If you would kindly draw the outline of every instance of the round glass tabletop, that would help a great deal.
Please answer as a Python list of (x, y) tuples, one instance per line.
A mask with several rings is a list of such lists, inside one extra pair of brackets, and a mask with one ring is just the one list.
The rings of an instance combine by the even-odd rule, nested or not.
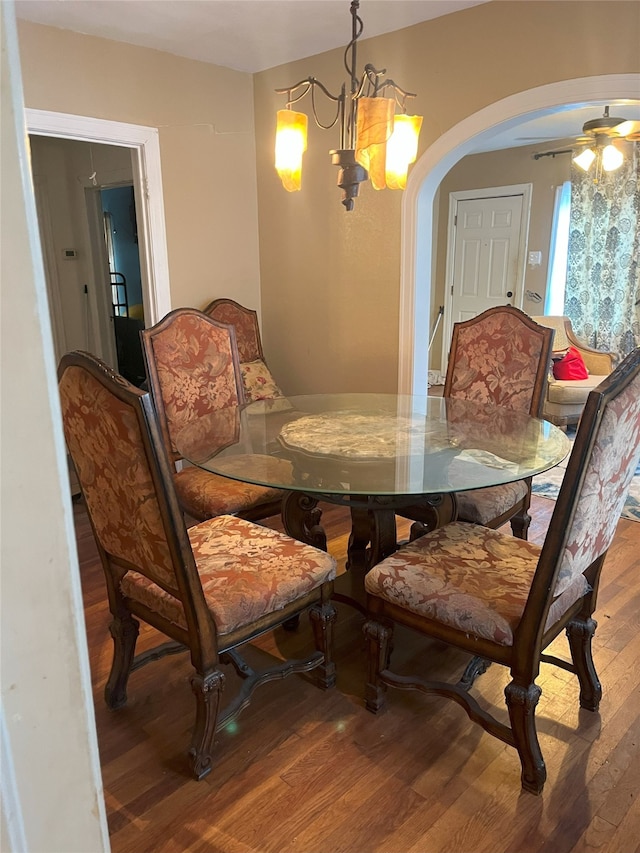
[(500, 407), (453, 399), (389, 394), (351, 394), (297, 396), (260, 401), (211, 413), (196, 420), (174, 437), (176, 449), (186, 460), (216, 474), (259, 485), (310, 493), (346, 495), (418, 495), (453, 492), (502, 484), (538, 474), (558, 464), (567, 454), (571, 445), (562, 431), (548, 422)]

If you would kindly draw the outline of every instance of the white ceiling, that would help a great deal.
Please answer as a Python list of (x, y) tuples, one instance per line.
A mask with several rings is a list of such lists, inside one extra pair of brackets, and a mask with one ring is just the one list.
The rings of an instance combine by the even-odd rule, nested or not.
[[(347, 45), (351, 36), (350, 0), (15, 0), (16, 16), (39, 23), (154, 49), (251, 73)], [(555, 141), (579, 135), (585, 122), (601, 116), (605, 103), (611, 106), (610, 114), (640, 122), (640, 98), (635, 102), (608, 100), (576, 105), (514, 124), (507, 129), (483, 134), (474, 149), (478, 152), (539, 143), (542, 150)], [(359, 11), (364, 23), (363, 38), (399, 29), (492, 0), (361, 0)]]
[[(350, 0), (15, 0), (17, 16), (34, 22), (164, 51), (185, 57), (253, 73), (346, 45), (351, 39)], [(483, 3), (489, 0), (360, 0), (359, 14), (364, 23), (363, 38), (382, 34)]]
[(637, 100), (602, 99), (568, 106), (564, 106), (534, 117), (516, 122), (512, 121), (509, 126), (502, 130), (485, 132), (473, 148), (475, 152), (496, 150), (527, 145), (536, 145), (542, 150), (552, 149), (559, 140), (570, 142), (582, 135), (583, 125), (588, 121), (602, 117), (605, 105), (610, 107), (609, 116), (640, 122), (640, 98)]

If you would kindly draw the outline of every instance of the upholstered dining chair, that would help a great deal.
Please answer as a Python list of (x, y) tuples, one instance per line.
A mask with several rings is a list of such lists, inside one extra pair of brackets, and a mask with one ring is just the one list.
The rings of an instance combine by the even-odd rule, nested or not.
[[(520, 758), (522, 788), (540, 794), (546, 780), (546, 770), (536, 732), (535, 710), (541, 691), (536, 682), (541, 662), (554, 664), (578, 676), (580, 707), (597, 711), (602, 692), (593, 661), (592, 646), (599, 579), (640, 454), (640, 348), (635, 350), (588, 398), (544, 543), (542, 547), (485, 527), (456, 521), (417, 539), (375, 566), (366, 577), (368, 620), (365, 626), (369, 655), (366, 707), (376, 713), (383, 705), (386, 685), (451, 698), (465, 709), (471, 720), (499, 739), (516, 748)], [(457, 685), (391, 673), (390, 654), (394, 622), (480, 657), (482, 671), (489, 660), (510, 668), (511, 679), (505, 690), (510, 726), (499, 721), (470, 695), (473, 667), (468, 667)], [(543, 653), (545, 648), (565, 629), (572, 661)]]
[(230, 298), (218, 298), (209, 303), (204, 310), (207, 315), (220, 322), (232, 325), (235, 331), (240, 363), (240, 367), (246, 398), (250, 403), (259, 400), (282, 398), (283, 394), (272, 375), (266, 363), (263, 351), (257, 313), (256, 311), (245, 307)]
[[(211, 412), (227, 409), (232, 413), (245, 400), (240, 372), (234, 329), (195, 309), (179, 308), (171, 312), (155, 325), (140, 332), (149, 386), (157, 411), (162, 435), (174, 463), (182, 460), (174, 442), (180, 431), (194, 425), (196, 421)], [(219, 476), (194, 466), (185, 466), (175, 474), (175, 484), (181, 505), (188, 515), (200, 521), (222, 514), (235, 514), (251, 520), (258, 520), (278, 514), (281, 510), (283, 493), (277, 490)]]
[[(489, 309), (471, 319), (454, 324), (443, 393), (445, 397), (492, 404), (539, 417), (541, 413), (550, 361), (553, 330), (535, 322), (518, 308), (506, 305)], [(511, 483), (456, 493), (458, 519), (477, 523), (495, 529), (510, 521), (514, 535), (526, 540), (531, 520), (528, 509), (531, 501), (531, 477)], [(412, 538), (425, 532), (420, 523), (421, 514), (418, 506), (401, 511), (402, 516), (414, 519), (417, 523), (412, 530)]]
[[(111, 670), (104, 693), (107, 704), (114, 709), (126, 704), (129, 675), (141, 665), (181, 649), (189, 651), (194, 672), (190, 683), (196, 698), (196, 715), (189, 753), (190, 768), (198, 780), (211, 771), (214, 733), (240, 714), (258, 685), (296, 673), (316, 669), (318, 686), (329, 689), (335, 682), (335, 666), (332, 659), (332, 625), (336, 612), (330, 600), (336, 561), (326, 553), (274, 531), (235, 516), (220, 516), (187, 529), (177, 499), (171, 467), (151, 398), (85, 352), (64, 355), (58, 371), (64, 433), (88, 511), (106, 579), (114, 649)], [(282, 660), (258, 673), (242, 659), (238, 648), (309, 609), (316, 650), (304, 660)], [(169, 637), (173, 641), (134, 657), (140, 619)], [(230, 663), (243, 681), (234, 698), (221, 710), (222, 694), (226, 678), (222, 665)]]

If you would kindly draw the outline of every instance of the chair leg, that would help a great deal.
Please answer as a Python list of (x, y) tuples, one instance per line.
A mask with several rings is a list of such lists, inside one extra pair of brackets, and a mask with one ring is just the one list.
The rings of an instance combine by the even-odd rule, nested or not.
[(198, 673), (191, 677), (191, 686), (196, 698), (196, 719), (189, 751), (189, 763), (194, 776), (198, 781), (203, 778), (212, 770), (212, 751), (220, 703), (221, 694), (224, 686), (225, 675), (216, 669), (203, 675)]
[(573, 621), (568, 624), (566, 631), (572, 658), (580, 686), (580, 692), (579, 701), (582, 708), (597, 712), (602, 695), (602, 688), (595, 667), (592, 655), (592, 640), (597, 624), (592, 618), (581, 621)]
[(133, 665), (136, 643), (139, 631), (139, 622), (129, 614), (122, 617), (115, 617), (110, 624), (109, 629), (113, 639), (113, 659), (110, 674), (105, 687), (105, 700), (108, 707), (114, 710), (125, 705), (127, 701), (127, 684)]
[(512, 680), (505, 689), (505, 694), (515, 746), (519, 755), (522, 769), (521, 774), (522, 789), (535, 794), (541, 794), (546, 778), (546, 768), (539, 744), (535, 724), (535, 709), (542, 691), (537, 685), (531, 684), (525, 687)]
[(411, 525), (410, 530), (410, 534), (409, 541), (412, 542), (429, 532), (430, 532), (430, 527), (424, 523), (416, 521)]
[(393, 640), (393, 625), (385, 624), (371, 620), (367, 620), (363, 628), (367, 644), (368, 672), (368, 680), (365, 686), (365, 704), (367, 709), (373, 713), (376, 713), (384, 707), (386, 696), (386, 686), (379, 680), (379, 673), (388, 668)]
[(316, 677), (318, 685), (323, 689), (328, 689), (334, 687), (336, 683), (336, 666), (333, 660), (333, 625), (337, 617), (337, 612), (334, 606), (328, 601), (310, 608), (309, 615), (314, 636), (315, 648), (324, 654), (324, 661), (316, 670)]
[(523, 510), (523, 512), (512, 517), (510, 522), (513, 535), (518, 538), (525, 540), (528, 538), (528, 532), (531, 521), (531, 517), (527, 510)]

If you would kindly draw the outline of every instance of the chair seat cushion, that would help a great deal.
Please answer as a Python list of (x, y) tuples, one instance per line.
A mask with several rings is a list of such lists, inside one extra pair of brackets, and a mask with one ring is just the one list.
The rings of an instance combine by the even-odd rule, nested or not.
[[(281, 610), (287, 605), (309, 593), (324, 583), (335, 578), (337, 561), (329, 554), (299, 542), (281, 533), (233, 516), (221, 516), (190, 528), (188, 532), (207, 605), (215, 622), (218, 634), (223, 635), (256, 621), (265, 615)], [(121, 580), (121, 590), (129, 598), (139, 602), (175, 624), (187, 629), (181, 601), (142, 575), (130, 570)]]
[[(468, 635), (486, 639), (503, 646), (511, 645), (525, 606), (541, 549), (539, 545), (487, 528), (462, 522), (455, 522), (425, 535), (403, 547), (374, 567), (365, 577), (366, 591), (408, 611), (459, 630)], [(548, 628), (589, 588), (582, 574), (552, 604), (547, 622)]]
[(518, 504), (526, 497), (528, 490), (526, 482), (521, 480), (516, 482), (469, 491), (455, 493), (458, 510), (458, 520), (479, 524), (486, 524), (494, 520)]
[[(214, 474), (195, 466), (189, 466), (176, 473), (174, 479), (177, 494), (183, 510), (196, 519), (206, 519), (225, 514), (233, 514), (251, 509), (256, 506), (277, 500), (283, 496), (283, 492), (277, 489), (260, 486)], [(241, 465), (243, 457), (238, 457), (238, 473), (241, 474)], [(283, 482), (286, 482), (286, 474)]]
[(549, 382), (547, 397), (550, 402), (561, 404), (584, 404), (589, 393), (607, 377), (603, 375), (596, 375), (592, 374), (587, 379), (575, 380), (554, 380)]

